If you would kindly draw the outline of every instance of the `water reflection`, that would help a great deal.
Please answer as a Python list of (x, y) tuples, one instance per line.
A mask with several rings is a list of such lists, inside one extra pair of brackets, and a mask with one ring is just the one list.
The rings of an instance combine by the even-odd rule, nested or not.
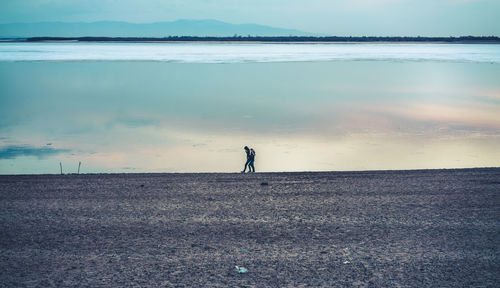
[(8, 158), (0, 152), (0, 173), (57, 173), (59, 161), (76, 167), (79, 161), (83, 161), (84, 172), (130, 172), (241, 171), (245, 156), (242, 147), (248, 144), (257, 150), (256, 167), (259, 171), (349, 170), (500, 166), (500, 84), (500, 65), (479, 63), (353, 62), (256, 63), (250, 64), (185, 64), (141, 62), (0, 62), (0, 113), (1, 145), (4, 150), (13, 146), (46, 149), (47, 143), (63, 152), (44, 155), (28, 154)]

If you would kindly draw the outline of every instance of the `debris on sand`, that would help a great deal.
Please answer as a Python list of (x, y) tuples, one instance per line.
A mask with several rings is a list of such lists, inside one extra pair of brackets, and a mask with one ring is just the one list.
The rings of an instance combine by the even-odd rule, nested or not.
[(244, 267), (235, 266), (236, 269), (238, 273), (243, 274), (241, 273), (246, 273), (249, 271)]
[(268, 182), (261, 182), (261, 184), (259, 185), (264, 186), (268, 186), (269, 185)]

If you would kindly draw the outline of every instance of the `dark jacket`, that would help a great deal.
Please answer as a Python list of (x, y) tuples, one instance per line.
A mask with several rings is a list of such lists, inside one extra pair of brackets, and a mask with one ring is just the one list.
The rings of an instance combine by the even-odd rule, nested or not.
[(255, 158), (255, 151), (252, 149), (250, 149), (249, 156), (246, 157), (250, 157), (246, 159), (254, 160)]
[(251, 158), (250, 149), (245, 149), (247, 156), (247, 160), (251, 160)]

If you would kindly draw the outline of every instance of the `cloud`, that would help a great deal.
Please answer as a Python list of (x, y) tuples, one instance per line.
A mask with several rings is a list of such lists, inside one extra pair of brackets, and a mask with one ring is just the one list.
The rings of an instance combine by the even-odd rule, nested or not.
[(499, 129), (500, 127), (500, 115), (498, 112), (498, 108), (494, 106), (483, 106), (475, 105), (479, 107), (456, 107), (444, 105), (419, 103), (411, 103), (403, 107), (391, 106), (376, 106), (366, 107), (365, 110), (368, 111), (381, 113), (387, 115), (392, 115), (421, 122), (434, 122), (459, 125), (464, 125), (469, 127)]
[(60, 149), (49, 147), (34, 147), (26, 145), (10, 145), (5, 147), (0, 148), (0, 159), (12, 159), (23, 156), (35, 156), (39, 158), (42, 158), (72, 151), (68, 149)]

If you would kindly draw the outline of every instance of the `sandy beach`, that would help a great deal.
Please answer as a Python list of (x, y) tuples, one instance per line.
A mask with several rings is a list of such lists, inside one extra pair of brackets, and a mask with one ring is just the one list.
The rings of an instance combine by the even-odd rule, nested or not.
[[(147, 287), (496, 287), (500, 281), (500, 168), (479, 169), (348, 172), (225, 174), (109, 174), (13, 176), (0, 176), (0, 287), (43, 287), (58, 286), (101, 287), (136, 286)], [(236, 266), (245, 266), (247, 273), (237, 273)]]

